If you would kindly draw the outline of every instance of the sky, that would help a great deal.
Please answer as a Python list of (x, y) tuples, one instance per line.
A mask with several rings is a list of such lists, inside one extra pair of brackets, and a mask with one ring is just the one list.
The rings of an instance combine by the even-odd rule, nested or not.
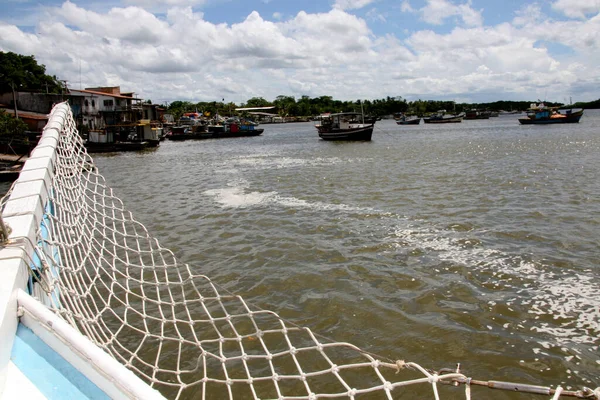
[(104, 86), (120, 86), (123, 92), (134, 92), (139, 98), (161, 104), (178, 100), (195, 102), (223, 100), (241, 105), (251, 98), (260, 97), (272, 102), (278, 96), (309, 97), (330, 96), (338, 100), (379, 99), (399, 96), (408, 100), (448, 100), (473, 103), (502, 100), (553, 101), (560, 102), (591, 101), (600, 98), (600, 0), (368, 0), (36, 0), (0, 0), (0, 51), (31, 55), (46, 66), (46, 72), (63, 80), (73, 89)]

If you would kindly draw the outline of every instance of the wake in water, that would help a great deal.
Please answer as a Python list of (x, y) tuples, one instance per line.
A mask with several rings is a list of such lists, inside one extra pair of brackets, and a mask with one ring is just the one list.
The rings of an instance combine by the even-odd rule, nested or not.
[[(335, 165), (344, 161), (337, 158), (315, 158), (308, 160), (263, 154), (240, 158), (228, 162), (228, 168), (216, 169), (228, 178), (228, 187), (204, 191), (205, 195), (210, 197), (223, 208), (275, 207), (327, 214), (322, 218), (327, 218), (332, 212), (347, 214), (339, 219), (359, 219), (363, 216), (376, 217), (382, 222), (376, 226), (370, 225), (371, 233), (390, 245), (380, 251), (390, 251), (408, 254), (415, 253), (430, 260), (426, 265), (461, 265), (468, 269), (469, 273), (477, 276), (477, 283), (473, 280), (466, 284), (482, 286), (475, 288), (481, 302), (486, 304), (490, 313), (497, 314), (502, 323), (488, 325), (488, 329), (504, 331), (503, 336), (518, 334), (526, 341), (539, 344), (530, 346), (533, 353), (540, 354), (552, 350), (555, 355), (562, 354), (563, 359), (575, 366), (582, 361), (599, 364), (598, 350), (600, 331), (600, 293), (597, 280), (592, 270), (578, 270), (558, 268), (549, 263), (532, 259), (531, 255), (514, 253), (511, 246), (505, 249), (486, 247), (486, 238), (492, 231), (477, 231), (471, 226), (463, 226), (459, 224), (441, 229), (428, 221), (411, 218), (373, 208), (306, 200), (301, 198), (280, 195), (277, 191), (262, 192), (250, 189), (251, 185), (246, 179), (239, 179), (245, 169), (273, 169)], [(516, 320), (513, 315), (528, 315), (532, 317)], [(493, 294), (486, 296), (482, 289)], [(513, 314), (509, 317), (501, 313)]]
[[(557, 348), (562, 350), (566, 361), (590, 356), (586, 349), (596, 351), (598, 347), (600, 328), (600, 294), (597, 290), (597, 280), (591, 271), (569, 271), (558, 273), (536, 262), (524, 260), (522, 256), (510, 254), (500, 250), (485, 248), (484, 232), (479, 234), (468, 227), (442, 230), (432, 226), (425, 221), (411, 220), (401, 216), (372, 208), (310, 201), (293, 197), (282, 196), (276, 192), (261, 192), (249, 190), (249, 183), (242, 179), (235, 179), (225, 188), (208, 190), (203, 193), (213, 198), (222, 208), (278, 207), (319, 212), (376, 215), (387, 222), (381, 225), (392, 227), (385, 240), (394, 245), (397, 251), (406, 253), (417, 249), (422, 254), (446, 263), (464, 265), (474, 274), (478, 274), (484, 285), (495, 289), (493, 299), (482, 298), (492, 312), (498, 303), (506, 304), (509, 312), (518, 307), (533, 318), (507, 323), (495, 328), (488, 325), (488, 329), (505, 329), (508, 335), (519, 332), (545, 349)], [(538, 353), (543, 351), (534, 346), (531, 351)], [(353, 218), (349, 214), (344, 218)]]

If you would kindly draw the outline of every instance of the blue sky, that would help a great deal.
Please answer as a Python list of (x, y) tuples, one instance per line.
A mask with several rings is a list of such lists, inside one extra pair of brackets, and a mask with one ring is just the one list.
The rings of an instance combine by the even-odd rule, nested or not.
[(0, 50), (32, 55), (47, 67), (47, 72), (67, 80), (72, 88), (113, 85), (159, 103), (172, 100), (211, 101), (222, 98), (240, 104), (253, 96), (272, 100), (281, 95), (300, 97), (328, 95), (341, 100), (370, 99), (399, 96), (409, 99), (438, 99), (473, 102), (503, 100), (594, 100), (600, 97), (600, 0), (491, 1), (487, 0), (334, 0), (305, 2), (289, 0), (164, 0), (52, 1), (4, 0), (0, 3)]

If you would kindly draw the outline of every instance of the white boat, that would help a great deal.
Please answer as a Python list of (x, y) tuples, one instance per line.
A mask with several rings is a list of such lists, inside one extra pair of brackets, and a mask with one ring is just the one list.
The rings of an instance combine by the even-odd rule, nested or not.
[(318, 131), (319, 136), (324, 140), (336, 140), (359, 141), (370, 141), (373, 133), (374, 123), (364, 123), (363, 114), (354, 112), (323, 114), (319, 124), (315, 125)]

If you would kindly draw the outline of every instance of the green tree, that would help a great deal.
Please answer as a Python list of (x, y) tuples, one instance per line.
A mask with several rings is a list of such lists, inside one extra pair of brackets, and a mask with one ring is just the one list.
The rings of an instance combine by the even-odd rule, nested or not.
[(52, 93), (61, 93), (63, 89), (61, 82), (54, 76), (47, 75), (45, 65), (37, 63), (34, 56), (25, 56), (10, 52), (0, 52), (0, 93), (4, 93), (16, 90), (25, 90), (38, 91)]
[(272, 105), (272, 104), (268, 102), (268, 101), (261, 97), (254, 97), (250, 99), (249, 99), (245, 105), (242, 107), (264, 107)]
[(0, 138), (4, 139), (9, 138), (22, 139), (26, 141), (27, 137), (25, 133), (27, 129), (27, 125), (21, 120), (13, 116), (2, 110), (0, 112)]
[(273, 103), (278, 109), (279, 115), (283, 117), (293, 115), (297, 115), (297, 108), (295, 99), (293, 96), (289, 96), (279, 95)]

